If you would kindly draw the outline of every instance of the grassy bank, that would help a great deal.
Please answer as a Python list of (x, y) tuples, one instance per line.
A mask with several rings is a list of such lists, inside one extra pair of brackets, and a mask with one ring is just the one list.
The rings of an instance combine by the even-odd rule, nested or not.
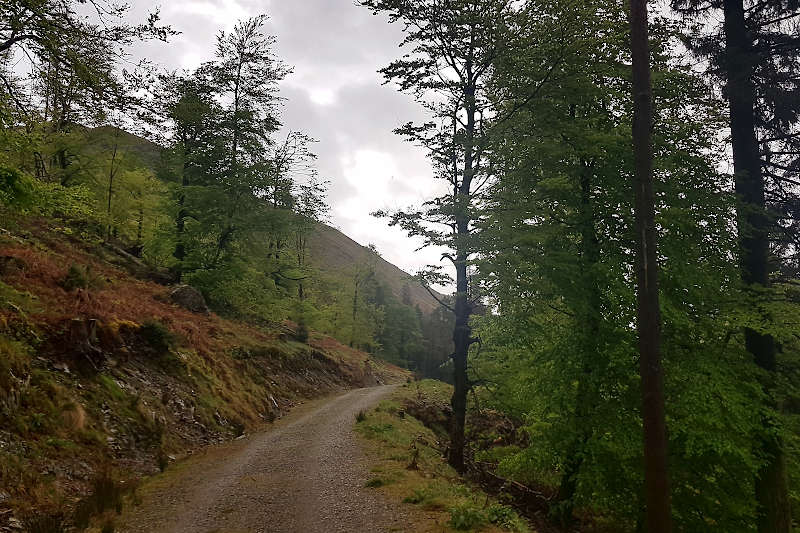
[(390, 398), (383, 401), (373, 410), (360, 414), (356, 423), (357, 432), (363, 436), (373, 467), (373, 476), (366, 484), (385, 493), (388, 498), (416, 508), (425, 515), (426, 531), (484, 531), (493, 532), (502, 531), (525, 532), (530, 531), (524, 520), (512, 509), (463, 480), (443, 459), (442, 435), (434, 419), (426, 420), (431, 429), (406, 411), (407, 400), (413, 399), (417, 405), (423, 404), (431, 406), (431, 417), (449, 400), (450, 390), (448, 385), (430, 380), (403, 384)]

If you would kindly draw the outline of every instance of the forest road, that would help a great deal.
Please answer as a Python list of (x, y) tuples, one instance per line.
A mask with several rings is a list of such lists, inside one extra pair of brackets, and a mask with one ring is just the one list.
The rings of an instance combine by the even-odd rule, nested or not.
[(410, 519), (400, 506), (391, 503), (375, 490), (363, 487), (370, 476), (366, 459), (354, 433), (355, 416), (360, 410), (370, 408), (395, 387), (393, 385), (351, 391), (323, 402), (313, 402), (311, 407), (302, 407), (277, 422), (271, 429), (228, 444), (213, 447), (177, 466), (174, 471), (145, 489), (142, 504), (127, 511), (118, 530), (125, 533), (303, 533), (413, 531)]

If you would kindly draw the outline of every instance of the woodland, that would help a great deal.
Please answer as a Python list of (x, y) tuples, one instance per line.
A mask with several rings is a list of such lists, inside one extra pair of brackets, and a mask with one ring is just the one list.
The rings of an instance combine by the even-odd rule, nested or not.
[[(326, 181), (315, 171), (314, 138), (281, 123), (279, 86), (292, 70), (274, 54), (275, 38), (264, 33), (266, 15), (240, 21), (233, 31), (218, 33), (215, 55), (192, 72), (165, 72), (154, 64), (124, 62), (131, 42), (170, 39), (175, 33), (154, 14), (141, 25), (126, 21), (127, 8), (102, 0), (1, 0), (0, 13), (0, 201), (7, 211), (67, 220), (82, 239), (109, 243), (140, 259), (169, 280), (195, 286), (218, 314), (256, 323), (288, 319), (423, 374), (454, 384), (447, 462), (461, 473), (476, 461), (493, 461), (500, 475), (530, 487), (553, 487), (550, 518), (567, 527), (589, 513), (612, 525), (610, 531), (789, 533), (800, 510), (800, 6), (798, 0), (677, 0), (649, 3), (643, 0), (359, 0), (358, 4), (405, 30), (398, 57), (375, 76), (423, 106), (428, 119), (400, 125), (395, 132), (428, 153), (433, 179), (446, 183), (446, 192), (408, 209), (375, 212), (377, 219), (447, 253), (412, 282), (428, 286), (441, 307), (430, 317), (380, 283), (369, 260), (333, 276), (317, 270), (306, 243), (316, 225), (327, 221)], [(514, 445), (481, 450), (469, 438), (468, 404), (478, 395), (483, 404), (517, 421), (521, 436)], [(21, 54), (37, 67), (24, 76), (13, 67)], [(454, 290), (448, 297), (432, 291), (441, 285)], [(82, 17), (87, 8), (103, 22)]]

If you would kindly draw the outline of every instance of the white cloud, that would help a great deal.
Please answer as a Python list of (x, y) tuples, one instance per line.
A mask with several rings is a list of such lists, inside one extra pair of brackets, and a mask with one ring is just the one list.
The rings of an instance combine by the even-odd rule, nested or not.
[(212, 21), (221, 29), (229, 30), (234, 26), (237, 20), (251, 16), (253, 13), (242, 5), (242, 3), (236, 0), (186, 0), (176, 1), (174, 0), (168, 3), (162, 14), (166, 19), (179, 18), (188, 15), (199, 15)]

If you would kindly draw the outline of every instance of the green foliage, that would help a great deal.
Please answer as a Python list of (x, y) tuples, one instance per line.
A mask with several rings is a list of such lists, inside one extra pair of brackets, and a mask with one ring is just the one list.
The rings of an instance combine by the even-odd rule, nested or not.
[(54, 217), (81, 223), (97, 223), (98, 219), (93, 206), (93, 195), (89, 188), (82, 186), (65, 187), (55, 183), (36, 182), (35, 192), (36, 196), (35, 212), (45, 216)]
[(72, 264), (69, 269), (64, 279), (62, 280), (61, 285), (66, 291), (72, 291), (78, 289), (85, 289), (89, 287), (89, 273), (88, 268), (82, 268), (78, 265)]
[(164, 354), (174, 349), (178, 343), (177, 337), (162, 323), (154, 320), (143, 323), (139, 332), (148, 345), (159, 354)]
[(30, 206), (34, 199), (34, 185), (30, 178), (29, 178), (17, 170), (0, 166), (0, 203), (11, 206), (23, 208)]
[(469, 531), (487, 524), (487, 516), (483, 511), (471, 503), (463, 503), (450, 509), (450, 518), (448, 525), (454, 529), (460, 531)]

